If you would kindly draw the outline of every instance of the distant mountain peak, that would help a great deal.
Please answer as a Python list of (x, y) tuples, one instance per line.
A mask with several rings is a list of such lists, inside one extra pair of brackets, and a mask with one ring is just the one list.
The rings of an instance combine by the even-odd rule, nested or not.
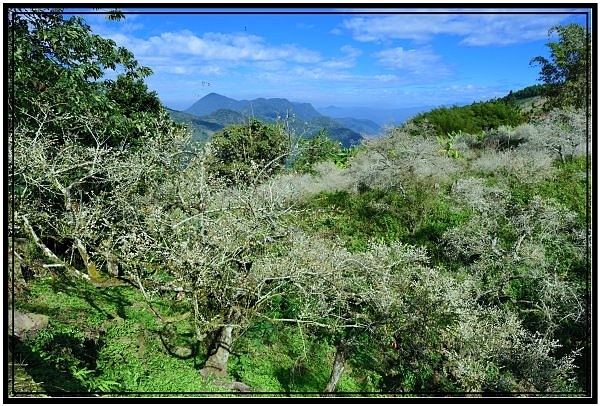
[(240, 123), (240, 117), (251, 117), (270, 122), (275, 122), (293, 115), (294, 120), (290, 123), (297, 133), (310, 136), (325, 128), (330, 134), (333, 139), (341, 141), (345, 147), (359, 143), (362, 138), (361, 134), (370, 135), (377, 135), (381, 133), (381, 127), (376, 123), (367, 119), (355, 119), (351, 118), (333, 119), (321, 113), (314, 108), (311, 103), (290, 101), (284, 98), (257, 98), (250, 100), (236, 100), (213, 92), (206, 95), (197, 101), (184, 112), (191, 114), (206, 122), (215, 123), (222, 125)]
[(292, 102), (284, 98), (256, 98), (252, 100), (237, 100), (215, 93), (210, 93), (197, 101), (184, 112), (198, 116), (203, 116), (208, 115), (220, 109), (226, 109), (235, 111), (250, 116), (273, 118), (287, 113), (292, 111), (299, 120), (309, 120), (322, 115), (309, 103), (300, 103)]

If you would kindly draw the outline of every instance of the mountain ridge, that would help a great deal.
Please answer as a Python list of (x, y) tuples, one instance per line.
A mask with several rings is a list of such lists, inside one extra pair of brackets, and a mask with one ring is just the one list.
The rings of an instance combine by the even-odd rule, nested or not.
[(382, 131), (381, 127), (373, 121), (366, 119), (343, 118), (336, 119), (322, 114), (309, 103), (301, 102), (293, 102), (283, 98), (258, 98), (250, 100), (237, 100), (213, 92), (206, 95), (192, 104), (189, 108), (179, 111), (170, 109), (172, 117), (179, 121), (200, 125), (201, 130), (210, 134), (216, 130), (206, 127), (207, 123), (220, 125), (239, 124), (241, 117), (262, 119), (267, 122), (280, 122), (286, 119), (296, 134), (305, 138), (311, 138), (324, 128), (328, 131), (332, 139), (340, 141), (346, 147), (359, 144), (364, 137), (381, 135)]
[(321, 114), (329, 116), (337, 120), (345, 119), (351, 117), (355, 120), (361, 120), (365, 119), (373, 122), (380, 126), (380, 128), (395, 125), (400, 125), (419, 113), (432, 109), (435, 106), (421, 106), (401, 108), (377, 108), (354, 106), (356, 107), (342, 107), (330, 105), (326, 107), (315, 107)]
[(213, 92), (208, 94), (197, 101), (184, 112), (198, 116), (208, 115), (219, 109), (227, 109), (240, 112), (249, 116), (265, 116), (271, 118), (284, 117), (288, 112), (293, 111), (297, 118), (303, 120), (310, 120), (321, 115), (310, 103), (298, 102), (293, 102), (283, 98), (257, 98), (250, 100), (237, 100)]

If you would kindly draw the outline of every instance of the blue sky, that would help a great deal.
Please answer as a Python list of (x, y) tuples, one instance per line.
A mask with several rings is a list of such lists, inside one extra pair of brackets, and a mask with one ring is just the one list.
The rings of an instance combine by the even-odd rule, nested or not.
[[(152, 68), (154, 74), (146, 79), (149, 88), (156, 91), (166, 107), (183, 110), (208, 93), (214, 92), (236, 99), (283, 97), (292, 101), (312, 103), (316, 107), (336, 106), (347, 107), (396, 108), (461, 104), (498, 97), (538, 82), (539, 68), (528, 63), (535, 55), (548, 56), (548, 29), (555, 24), (586, 23), (585, 9), (439, 9), (429, 10), (399, 9), (278, 9), (285, 14), (263, 14), (270, 9), (220, 9), (200, 9), (122, 9), (126, 11), (153, 11), (161, 14), (127, 14), (124, 21), (108, 22), (103, 15), (84, 15), (94, 33), (111, 38), (134, 53), (140, 64)], [(293, 14), (294, 11), (316, 11), (322, 14)], [(165, 11), (189, 12), (184, 14), (166, 14)], [(380, 11), (384, 14), (368, 14), (364, 12)], [(260, 14), (243, 14), (244, 10)], [(507, 10), (522, 14), (506, 14)], [(191, 14), (195, 11), (212, 14)], [(474, 10), (481, 14), (467, 14)]]

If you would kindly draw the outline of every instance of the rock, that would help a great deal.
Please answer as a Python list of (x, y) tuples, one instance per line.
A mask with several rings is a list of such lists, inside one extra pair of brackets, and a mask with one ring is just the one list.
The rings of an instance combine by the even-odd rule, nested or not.
[(212, 382), (212, 383), (218, 386), (224, 387), (224, 388), (236, 390), (240, 392), (250, 393), (252, 391), (251, 387), (250, 387), (242, 382), (237, 381), (233, 382), (229, 382), (217, 380), (216, 380)]
[(241, 392), (252, 392), (252, 388), (242, 382), (236, 381), (237, 382), (233, 382), (233, 384), (232, 388)]
[[(9, 309), (8, 319), (9, 333), (14, 333), (15, 336), (21, 339), (30, 338), (34, 337), (41, 330), (48, 326), (48, 316), (32, 313), (26, 313), (16, 310)], [(13, 317), (12, 313), (14, 313), (14, 327), (13, 324)]]

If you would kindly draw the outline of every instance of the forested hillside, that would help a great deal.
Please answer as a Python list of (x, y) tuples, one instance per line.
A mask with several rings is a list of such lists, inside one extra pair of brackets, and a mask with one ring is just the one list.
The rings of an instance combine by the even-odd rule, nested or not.
[[(544, 114), (535, 118), (499, 101), (470, 105), (470, 119), (451, 109), (429, 112), (349, 149), (323, 129), (309, 139), (298, 139), (285, 123), (253, 119), (220, 128), (201, 146), (186, 126), (177, 123), (144, 82), (152, 69), (140, 66), (131, 52), (91, 32), (83, 19), (56, 13), (20, 11), (10, 17), (8, 147), (8, 303), (9, 312), (7, 397), (43, 396), (162, 397), (358, 396), (363, 397), (589, 397), (592, 389), (591, 294), (591, 118), (579, 102), (581, 75), (554, 81)], [(585, 33), (570, 26), (557, 27), (564, 48), (585, 42)], [(103, 77), (107, 68), (122, 72), (111, 80)], [(450, 124), (438, 118), (457, 115)], [(562, 84), (569, 92), (553, 92)], [(122, 19), (115, 11), (108, 18)]]
[(311, 104), (291, 102), (282, 98), (259, 98), (251, 100), (236, 100), (214, 93), (210, 93), (200, 99), (184, 112), (178, 112), (171, 110), (173, 119), (179, 122), (191, 124), (192, 131), (205, 134), (209, 137), (212, 132), (211, 126), (206, 126), (204, 122), (218, 123), (224, 127), (231, 124), (236, 124), (253, 119), (258, 119), (270, 123), (277, 123), (284, 124), (289, 132), (293, 133), (296, 141), (301, 138), (310, 139), (324, 129), (328, 131), (332, 138), (342, 143), (345, 148), (358, 145), (365, 136), (373, 136), (380, 135), (382, 131), (378, 125), (370, 120), (361, 120), (349, 118), (343, 119), (334, 119), (323, 115), (316, 111)]

